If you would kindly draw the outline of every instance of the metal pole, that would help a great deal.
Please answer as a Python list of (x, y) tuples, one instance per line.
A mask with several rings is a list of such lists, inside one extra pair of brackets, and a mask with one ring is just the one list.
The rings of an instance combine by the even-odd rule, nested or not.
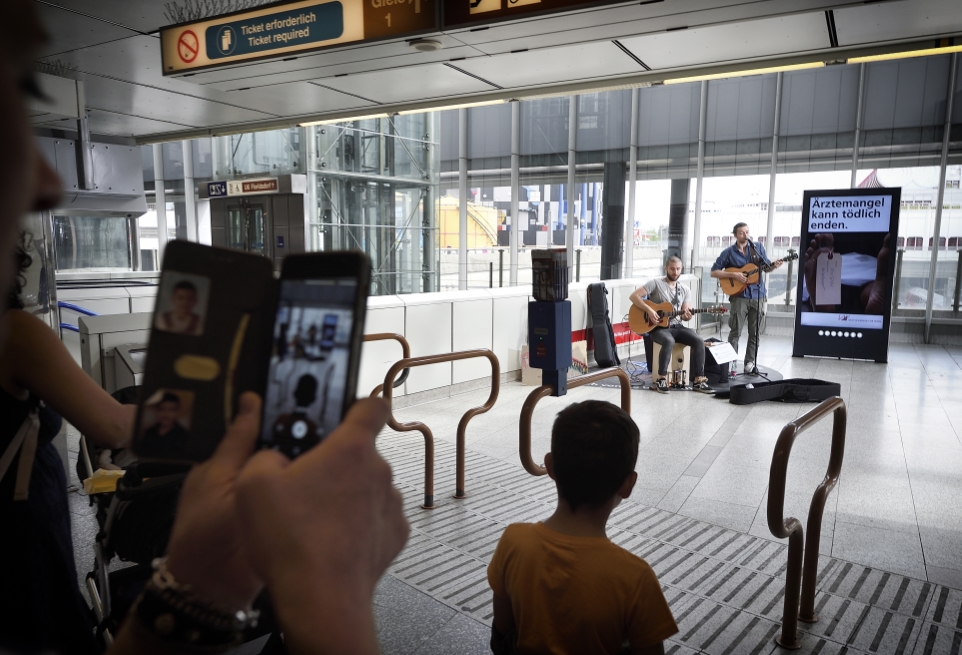
[(640, 95), (640, 88), (633, 88), (631, 95), (631, 113), (629, 159), (629, 180), (627, 216), (625, 223), (624, 254), (623, 277), (628, 278), (633, 277), (633, 247), (635, 216), (638, 148), (638, 130)]
[(851, 174), (850, 188), (856, 188), (857, 184), (857, 174), (858, 156), (861, 126), (862, 120), (862, 112), (864, 92), (865, 64), (864, 62), (859, 65), (859, 82), (855, 133), (854, 135)]
[(520, 170), (520, 101), (514, 100), (511, 104), (511, 171), (510, 175), (511, 193), (511, 220), (509, 236), (509, 286), (516, 286), (518, 282), (518, 245), (520, 223), (519, 214)]
[(953, 311), (957, 313), (959, 311), (960, 303), (960, 291), (962, 291), (962, 250), (958, 250), (958, 258), (955, 283), (954, 299), (953, 306)]
[(575, 232), (574, 228), (577, 221), (575, 210), (576, 144), (578, 116), (578, 96), (573, 95), (569, 97), (568, 136), (567, 200), (568, 208), (566, 220), (566, 258), (568, 266), (568, 280), (573, 279), (574, 268), (573, 259), (574, 261)]
[(186, 219), (187, 240), (197, 242), (199, 241), (196, 208), (194, 173), (191, 142), (190, 140), (182, 140), (183, 162)]
[(493, 262), (489, 262), (489, 288), (493, 288), (494, 269), (494, 265)]
[(947, 95), (944, 131), (941, 157), (939, 183), (933, 235), (933, 244), (930, 265), (925, 317), (924, 342), (930, 343), (932, 317), (939, 248), (947, 162), (948, 156), (954, 93), (957, 67), (958, 53), (953, 53), (951, 59)]
[(499, 249), (499, 288), (503, 287), (504, 259), (503, 254), (504, 256), (504, 248)]
[(696, 180), (695, 218), (693, 229), (692, 259), (689, 265), (693, 269), (697, 262), (697, 256), (700, 245), (702, 216), (703, 185), (707, 120), (708, 80), (702, 80), (701, 85), (698, 149)]
[(793, 260), (789, 260), (788, 263), (787, 273), (786, 290), (784, 304), (787, 308), (790, 305), (791, 299), (793, 267)]
[(766, 237), (768, 244), (768, 249), (772, 247), (773, 243), (775, 204), (775, 195), (777, 166), (778, 146), (780, 127), (780, 110), (782, 90), (783, 72), (778, 72), (776, 79), (774, 122), (772, 150), (770, 177), (770, 187), (769, 192)]
[(167, 226), (165, 187), (162, 144), (153, 144), (154, 179), (155, 185), (155, 202), (157, 222), (157, 236), (158, 240), (157, 255), (157, 260), (154, 264), (156, 270), (160, 270), (164, 251), (168, 238)]
[(898, 249), (896, 259), (896, 266), (893, 293), (893, 306), (892, 311), (898, 310), (899, 302), (900, 286), (903, 257), (904, 253), (904, 249)]
[(575, 281), (580, 282), (581, 258), (582, 249), (578, 249), (576, 252), (576, 266)]
[(459, 261), (459, 290), (468, 290), (468, 264), (467, 259), (468, 215), (467, 209), (468, 195), (467, 168), (468, 112), (467, 108), (460, 108), (458, 112), (459, 126), (459, 249), (458, 253)]

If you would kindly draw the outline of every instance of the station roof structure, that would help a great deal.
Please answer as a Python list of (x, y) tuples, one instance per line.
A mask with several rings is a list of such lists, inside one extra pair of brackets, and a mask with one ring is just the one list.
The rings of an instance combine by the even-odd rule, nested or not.
[[(410, 11), (413, 6), (437, 13), (431, 29), (350, 43), (288, 56), (242, 62), (180, 76), (163, 75), (160, 29), (171, 24), (170, 5), (156, 0), (35, 0), (52, 37), (40, 61), (61, 74), (82, 81), (91, 133), (136, 139), (142, 143), (271, 129), (317, 121), (546, 96), (683, 81), (734, 72), (776, 70), (856, 61), (860, 57), (919, 50), (954, 51), (962, 42), (962, 16), (957, 0), (897, 0), (877, 2), (834, 0), (669, 0), (574, 3), (570, 0), (528, 0), (526, 11), (513, 16), (507, 8), (470, 16), (465, 7), (482, 4), (473, 0), (446, 0), (443, 7), (431, 7), (442, 0), (365, 0), (364, 6)], [(39, 127), (73, 129), (74, 121), (39, 115), (34, 122)], [(509, 0), (480, 0), (488, 5)]]

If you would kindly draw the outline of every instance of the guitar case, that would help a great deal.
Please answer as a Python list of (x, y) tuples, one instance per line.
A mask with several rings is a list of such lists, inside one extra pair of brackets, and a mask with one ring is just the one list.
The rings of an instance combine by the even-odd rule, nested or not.
[(618, 356), (612, 325), (610, 319), (607, 298), (607, 289), (603, 283), (593, 283), (588, 285), (587, 290), (588, 308), (592, 318), (592, 326), (594, 341), (594, 349), (595, 359), (599, 367), (604, 368), (614, 366), (620, 366), (621, 362)]
[(767, 400), (786, 402), (819, 402), (841, 394), (841, 388), (839, 383), (815, 379), (794, 378), (777, 381), (735, 385), (730, 386), (730, 404), (744, 405)]

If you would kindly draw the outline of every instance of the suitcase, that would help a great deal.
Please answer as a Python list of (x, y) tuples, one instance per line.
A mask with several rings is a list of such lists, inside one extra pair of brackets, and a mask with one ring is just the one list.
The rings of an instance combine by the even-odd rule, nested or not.
[(595, 359), (599, 367), (605, 368), (613, 366), (620, 366), (621, 362), (618, 356), (612, 325), (610, 319), (607, 298), (607, 289), (603, 283), (593, 283), (588, 285), (587, 294), (588, 308), (592, 318), (592, 328), (594, 340), (594, 349)]
[(839, 383), (815, 379), (794, 378), (777, 381), (753, 383), (749, 384), (732, 385), (730, 389), (730, 403), (738, 405), (744, 405), (766, 400), (772, 400), (784, 402), (818, 402), (840, 395), (841, 388)]

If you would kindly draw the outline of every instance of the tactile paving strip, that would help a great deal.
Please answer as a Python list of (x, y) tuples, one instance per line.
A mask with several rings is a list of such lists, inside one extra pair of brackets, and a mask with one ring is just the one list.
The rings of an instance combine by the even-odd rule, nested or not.
[[(760, 655), (784, 651), (774, 644), (783, 609), (787, 545), (735, 531), (627, 500), (616, 509), (609, 522), (609, 537), (620, 546), (646, 559), (656, 572), (680, 629), (666, 646), (666, 654)], [(435, 485), (435, 510), (422, 510), (424, 443), (419, 433), (386, 433), (379, 439), (379, 449), (393, 467), (396, 484), (401, 489), (412, 530), (410, 541), (390, 569), (391, 574), (458, 611), (490, 625), (493, 609), (485, 570), (503, 530), (509, 523), (538, 521), (550, 515), (555, 503), (555, 489), (549, 478), (529, 476), (520, 464), (466, 451), (466, 499), (454, 500), (454, 447), (445, 441), (436, 444)], [(803, 648), (795, 652), (811, 655), (960, 655), (962, 651), (962, 591), (827, 557), (820, 557), (816, 609), (821, 620), (813, 624), (798, 623)]]

